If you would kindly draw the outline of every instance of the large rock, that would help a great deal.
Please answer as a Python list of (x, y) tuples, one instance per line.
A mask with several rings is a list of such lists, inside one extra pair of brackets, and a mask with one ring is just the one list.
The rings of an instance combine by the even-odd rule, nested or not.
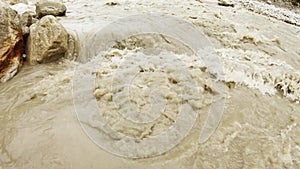
[(64, 56), (67, 51), (68, 47), (68, 38), (69, 36), (66, 30), (58, 21), (54, 16), (49, 15), (44, 17), (36, 24), (31, 25), (30, 29), (30, 33), (27, 41), (26, 50), (27, 58), (30, 64), (45, 63), (54, 61)]
[(0, 1), (0, 82), (5, 82), (13, 77), (18, 71), (21, 67), (23, 63), (23, 59), (22, 55), (24, 50), (24, 46), (22, 34), (22, 30), (19, 18), (17, 12), (11, 9), (4, 3)]
[(36, 13), (38, 18), (40, 18), (47, 15), (60, 16), (64, 16), (66, 12), (66, 7), (62, 2), (58, 1), (41, 1), (43, 2), (38, 2), (36, 5)]

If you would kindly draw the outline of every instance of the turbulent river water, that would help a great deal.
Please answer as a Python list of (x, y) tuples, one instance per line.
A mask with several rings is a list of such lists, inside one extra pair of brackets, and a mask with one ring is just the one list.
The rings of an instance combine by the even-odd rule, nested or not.
[[(106, 1), (65, 1), (68, 8), (67, 17), (59, 19), (69, 32), (75, 34), (80, 42), (81, 54), (76, 62), (65, 59), (52, 63), (34, 66), (25, 65), (15, 78), (0, 86), (0, 169), (59, 168), (105, 168), (109, 169), (126, 168), (272, 168), (300, 168), (300, 47), (300, 28), (278, 20), (249, 12), (242, 7), (228, 8), (219, 6), (213, 1), (183, 1), (169, 2), (149, 3), (145, 1), (119, 1), (119, 5), (113, 6), (105, 5)], [(205, 66), (211, 62), (205, 62), (194, 55), (192, 43), (182, 43), (171, 37), (150, 33), (128, 37), (114, 44), (109, 48), (103, 48), (103, 42), (109, 41), (101, 29), (110, 23), (124, 17), (141, 14), (158, 13), (179, 18), (203, 32), (215, 48), (211, 49), (218, 58), (222, 68), (222, 78), (218, 78), (213, 69)], [(221, 91), (213, 83), (214, 78), (222, 83), (226, 90), (224, 111), (220, 123), (216, 117), (210, 121), (213, 133), (201, 141), (201, 136), (212, 105), (220, 100), (211, 99)], [(134, 151), (129, 146), (160, 135), (176, 125), (179, 132), (168, 136), (169, 142), (159, 142), (160, 146), (152, 142)], [(100, 136), (98, 130), (105, 131), (105, 125), (96, 127), (103, 118), (113, 131), (137, 139), (133, 141), (113, 133), (108, 137)], [(102, 117), (93, 116), (94, 107), (90, 106), (93, 101), (100, 108)], [(188, 40), (194, 38), (186, 32), (176, 32)], [(93, 75), (95, 81), (84, 81), (88, 75)], [(79, 114), (82, 109), (88, 114)], [(176, 29), (169, 28), (170, 34)], [(184, 120), (177, 125), (178, 119)], [(131, 83), (127, 91), (127, 83)], [(217, 124), (216, 130), (212, 127)]]

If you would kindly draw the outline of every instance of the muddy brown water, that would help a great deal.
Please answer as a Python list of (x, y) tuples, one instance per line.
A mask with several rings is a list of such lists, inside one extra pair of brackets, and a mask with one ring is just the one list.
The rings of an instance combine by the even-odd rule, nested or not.
[[(96, 168), (112, 169), (123, 168), (244, 168), (300, 168), (300, 105), (296, 102), (299, 97), (299, 69), (300, 65), (299, 36), (299, 28), (267, 17), (251, 13), (244, 9), (237, 10), (220, 7), (213, 1), (206, 1), (202, 3), (191, 1), (179, 2), (176, 7), (168, 2), (153, 4), (145, 2), (125, 2), (118, 6), (112, 7), (105, 6), (103, 1), (66, 2), (71, 12), (61, 21), (70, 31), (75, 32), (84, 39), (86, 33), (93, 29), (93, 21), (98, 20), (108, 22), (123, 16), (140, 12), (161, 11), (171, 15), (173, 13), (198, 27), (208, 37), (215, 47), (217, 54), (225, 64), (224, 69), (229, 87), (223, 117), (217, 129), (206, 143), (200, 143), (199, 138), (201, 129), (209, 111), (209, 107), (202, 107), (203, 116), (198, 117), (191, 131), (176, 147), (161, 155), (150, 158), (138, 159), (122, 158), (106, 151), (95, 144), (86, 134), (78, 121), (74, 106), (73, 94), (73, 81), (76, 68), (80, 63), (63, 60), (53, 63), (34, 66), (25, 65), (15, 78), (0, 86), (0, 169), (63, 168), (69, 169)], [(278, 92), (274, 85), (275, 81), (284, 83), (294, 89), (293, 93)], [(196, 20), (188, 19), (190, 16), (199, 16)], [(134, 135), (134, 131), (128, 131), (129, 135)], [(95, 5), (99, 11), (95, 14)], [(123, 48), (119, 51), (122, 57)], [(265, 77), (269, 80), (264, 82)]]

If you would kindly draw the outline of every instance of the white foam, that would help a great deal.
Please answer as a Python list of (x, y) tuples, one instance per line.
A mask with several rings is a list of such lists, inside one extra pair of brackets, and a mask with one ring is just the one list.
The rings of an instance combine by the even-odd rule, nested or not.
[(224, 64), (225, 81), (230, 82), (235, 82), (238, 84), (249, 86), (247, 87), (258, 89), (261, 93), (273, 95), (279, 92), (292, 101), (299, 102), (300, 98), (300, 72), (289, 65), (285, 61), (277, 60), (266, 54), (258, 51), (254, 51), (250, 50), (246, 51), (233, 49), (228, 49), (224, 48), (216, 50), (217, 53), (220, 57)]

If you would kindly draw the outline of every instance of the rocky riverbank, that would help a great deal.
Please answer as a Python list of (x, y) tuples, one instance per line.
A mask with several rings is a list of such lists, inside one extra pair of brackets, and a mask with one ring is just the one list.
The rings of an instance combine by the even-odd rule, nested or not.
[[(1, 1), (0, 11), (1, 10), (1, 27), (0, 31), (1, 37), (0, 42), (1, 46), (0, 55), (0, 81), (5, 82), (9, 80), (20, 71), (24, 61), (25, 61), (32, 65), (40, 63), (46, 63), (58, 60), (59, 58), (66, 57), (73, 60), (76, 58), (74, 37), (67, 32), (67, 31), (59, 22), (55, 17), (65, 16), (67, 8), (62, 2), (56, 1), (43, 1), (35, 3), (35, 11), (23, 11), (18, 13), (7, 4)], [(18, 5), (17, 1), (11, 1), (10, 4)], [(19, 2), (22, 4), (27, 2)]]

